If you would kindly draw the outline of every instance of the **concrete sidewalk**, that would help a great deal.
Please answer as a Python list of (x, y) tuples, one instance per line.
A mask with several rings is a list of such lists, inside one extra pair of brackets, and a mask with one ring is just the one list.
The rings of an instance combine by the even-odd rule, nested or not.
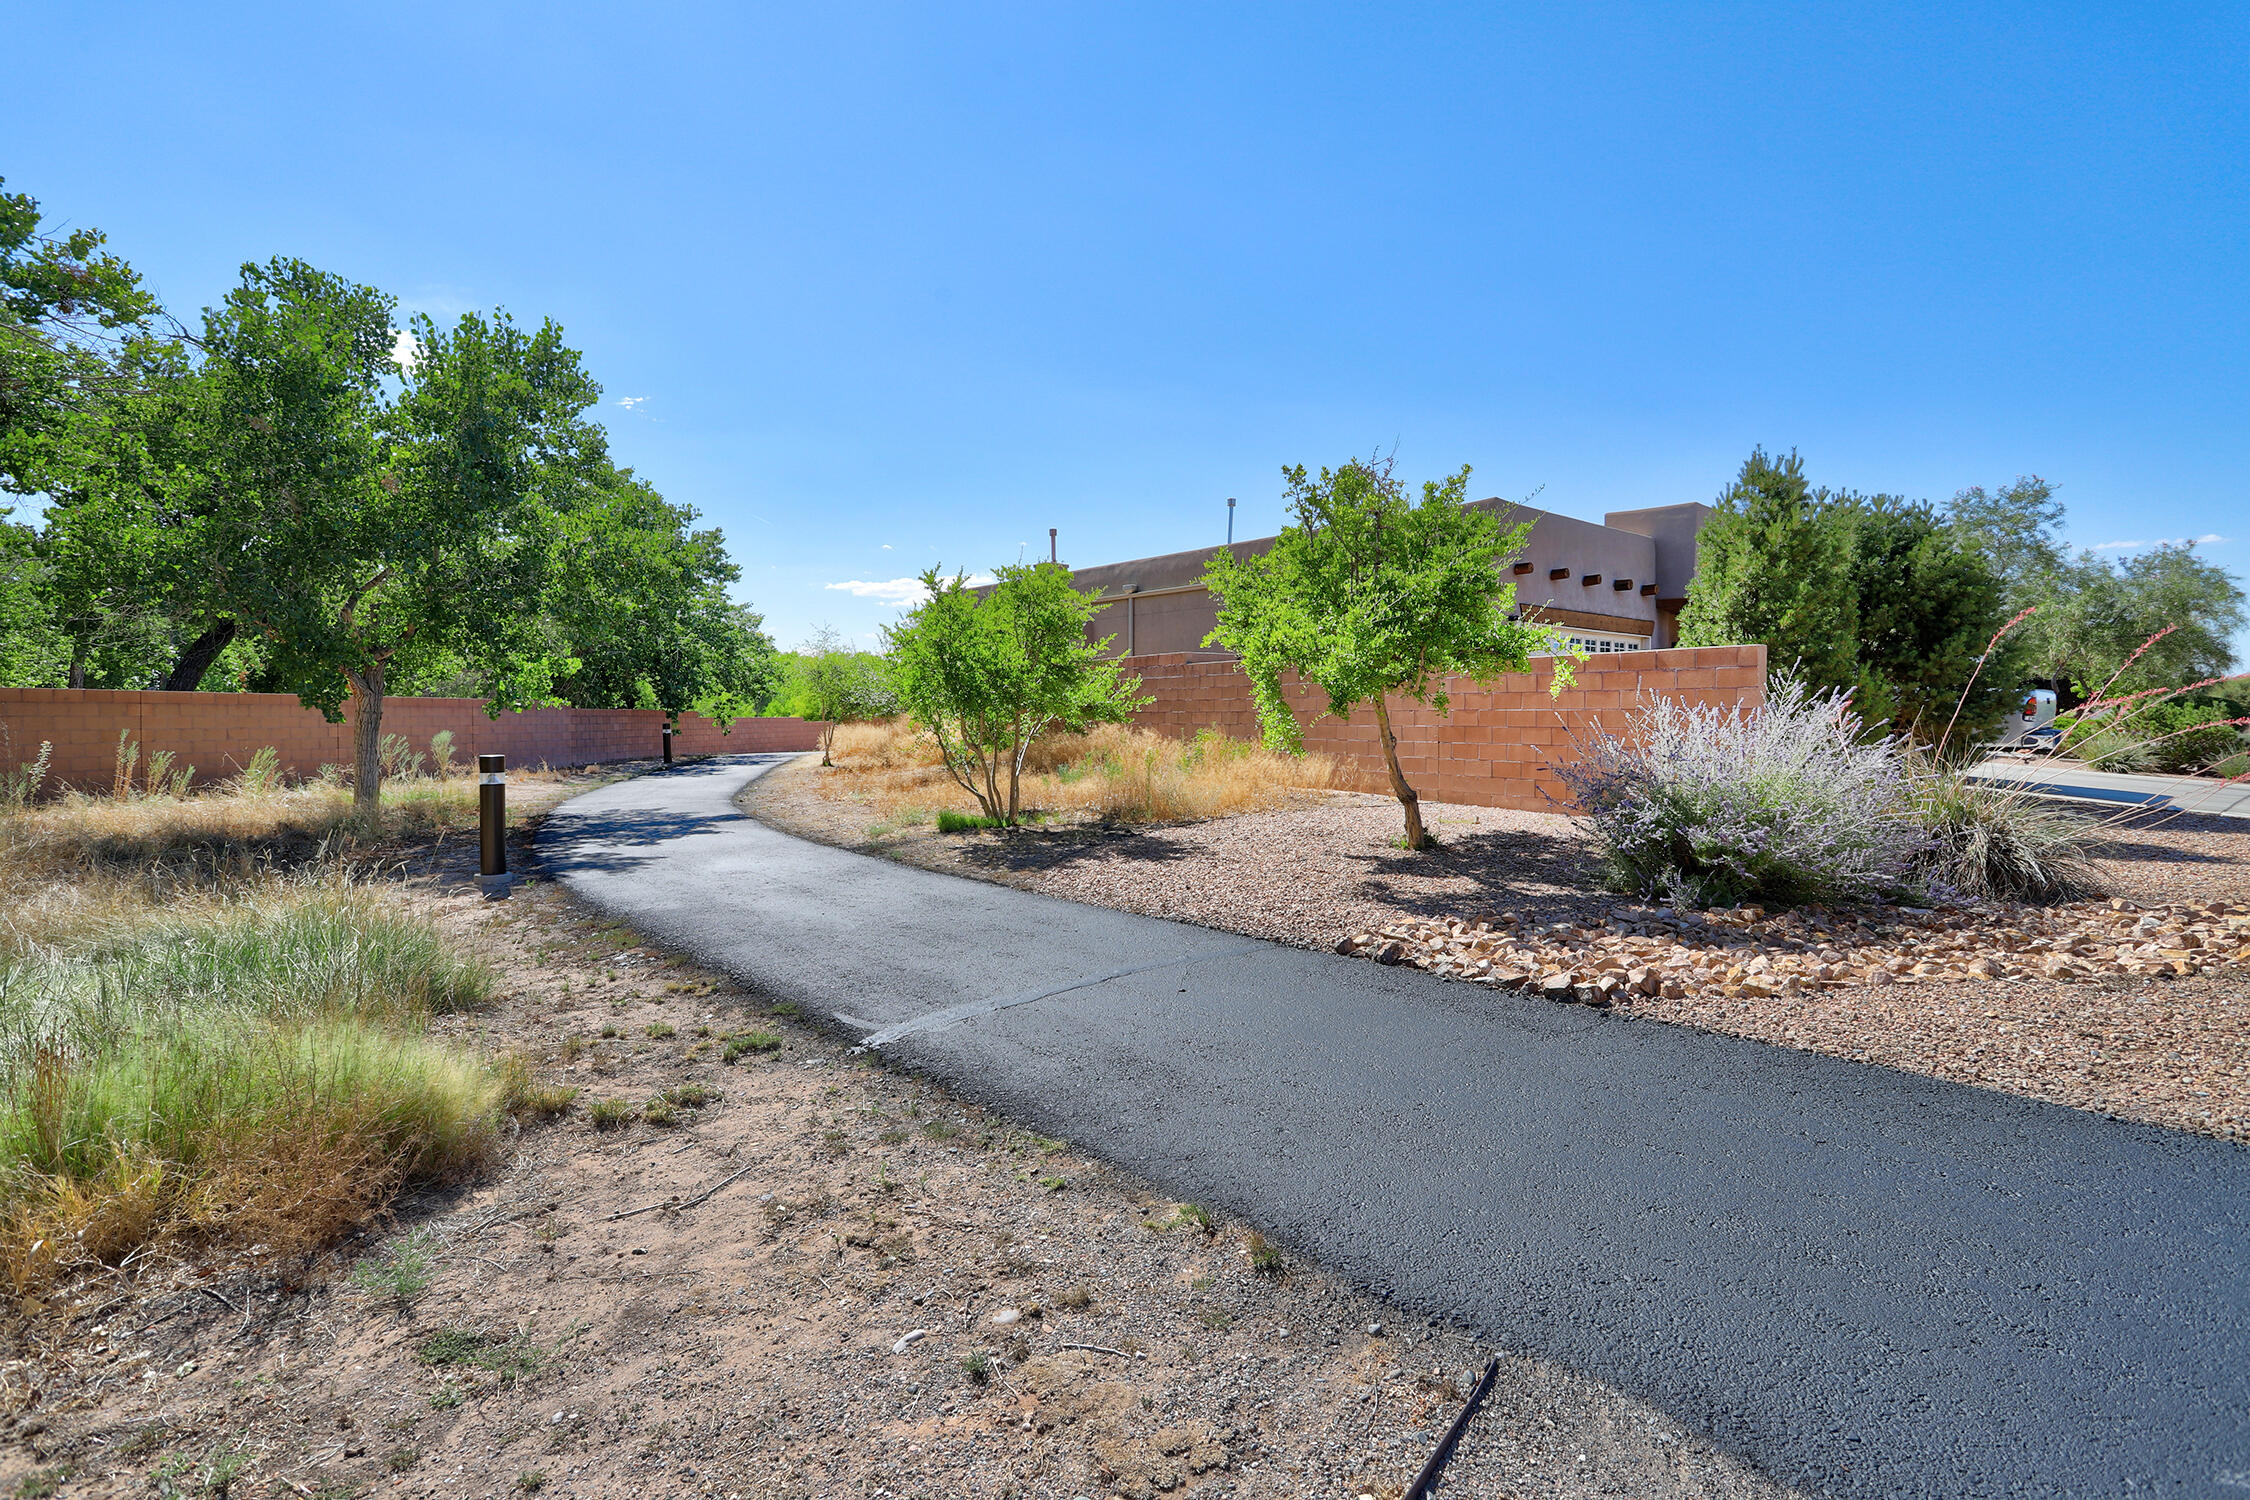
[(1481, 1328), (1498, 1346), (1540, 1353), (1664, 1407), (1791, 1484), (1852, 1496), (2223, 1494), (2250, 1480), (2250, 1150), (1927, 1078), (1455, 984), (1434, 977), (929, 873), (793, 839), (741, 815), (731, 798), (777, 757), (691, 765), (590, 792), (549, 816), (539, 851), (571, 889), (647, 934), (851, 1030), (949, 1087), (1138, 1172), (1172, 1195), (1226, 1208), (1410, 1309)]
[(1971, 774), (1984, 779), (2014, 783), (2055, 795), (2123, 807), (2138, 805), (2215, 816), (2250, 819), (2250, 782), (2225, 783), (2213, 778), (2150, 775), (2100, 771), (2068, 759), (2041, 757), (2030, 762), (1996, 757), (1977, 766)]

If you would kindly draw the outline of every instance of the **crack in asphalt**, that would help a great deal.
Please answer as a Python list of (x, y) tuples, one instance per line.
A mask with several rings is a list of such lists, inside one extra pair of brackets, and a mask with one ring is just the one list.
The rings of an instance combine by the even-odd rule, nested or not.
[[(860, 1045), (877, 1049), (916, 1033), (940, 1029), (1025, 1004), (1099, 986), (1121, 978), (1170, 967), (1184, 966), (1247, 954), (1272, 945), (1261, 942), (1251, 942), (1223, 949), (1182, 955), (1119, 968), (1052, 987), (950, 1007), (883, 1028), (862, 1038)], [(839, 1014), (833, 1018), (849, 1023), (852, 1019)]]

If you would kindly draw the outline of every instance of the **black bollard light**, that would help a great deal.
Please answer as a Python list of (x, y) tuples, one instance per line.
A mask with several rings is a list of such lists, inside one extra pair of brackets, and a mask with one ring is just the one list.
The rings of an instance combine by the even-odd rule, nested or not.
[(665, 765), (673, 764), (674, 748), (674, 729), (669, 721), (663, 726), (662, 737), (662, 758)]
[(505, 852), (505, 756), (498, 754), (478, 754), (480, 831), (480, 886), (487, 899), (507, 899), (510, 883)]

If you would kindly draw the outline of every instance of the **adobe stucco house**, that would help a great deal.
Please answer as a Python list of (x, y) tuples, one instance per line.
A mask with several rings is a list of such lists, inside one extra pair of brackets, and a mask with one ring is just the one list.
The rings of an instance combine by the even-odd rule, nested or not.
[[(1696, 536), (1711, 507), (1696, 502), (1608, 514), (1600, 525), (1494, 498), (1471, 503), (1473, 508), (1497, 512), (1506, 524), (1533, 521), (1527, 546), (1511, 565), (1520, 612), (1560, 627), (1585, 651), (1600, 653), (1669, 647), (1676, 640), (1676, 621), (1695, 567)], [(1104, 606), (1093, 627), (1095, 635), (1112, 637), (1111, 653), (1125, 655), (1198, 652), (1216, 620), (1216, 603), (1199, 581), (1214, 547), (1073, 570), (1075, 587), (1102, 590)], [(1233, 552), (1245, 558), (1266, 552), (1276, 539), (1269, 537), (1233, 543)]]

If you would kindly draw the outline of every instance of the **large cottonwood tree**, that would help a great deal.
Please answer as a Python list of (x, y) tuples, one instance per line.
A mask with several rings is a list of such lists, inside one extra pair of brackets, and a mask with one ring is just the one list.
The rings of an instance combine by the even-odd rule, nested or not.
[(494, 711), (539, 700), (569, 663), (551, 656), (539, 630), (540, 604), (552, 571), (557, 492), (575, 483), (573, 469), (599, 459), (600, 432), (582, 419), (599, 392), (551, 322), (527, 333), (505, 315), (466, 314), (448, 329), (425, 317), (411, 320), (412, 355), (403, 368), (395, 360), (392, 298), (290, 258), (244, 267), (240, 286), (207, 315), (204, 337), (212, 456), (194, 514), (192, 548), (208, 568), (212, 604), (263, 640), (268, 671), (333, 720), (353, 701), (356, 806), (367, 816), (379, 806), (381, 716), (391, 674), (423, 653), (468, 662), (488, 687)]

